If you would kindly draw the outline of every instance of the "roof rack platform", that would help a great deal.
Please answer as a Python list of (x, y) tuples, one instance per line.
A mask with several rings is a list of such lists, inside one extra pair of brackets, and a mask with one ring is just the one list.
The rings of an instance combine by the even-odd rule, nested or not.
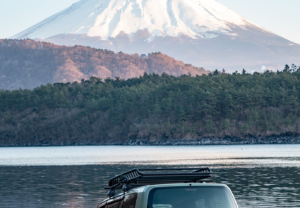
[(134, 188), (147, 185), (163, 184), (170, 183), (195, 183), (207, 178), (211, 177), (211, 172), (209, 168), (178, 168), (174, 169), (134, 169), (130, 171), (124, 173), (113, 178), (109, 182), (109, 186), (105, 189), (109, 189), (108, 196), (112, 197), (115, 193), (115, 189), (123, 189), (124, 192), (128, 191), (130, 188)]

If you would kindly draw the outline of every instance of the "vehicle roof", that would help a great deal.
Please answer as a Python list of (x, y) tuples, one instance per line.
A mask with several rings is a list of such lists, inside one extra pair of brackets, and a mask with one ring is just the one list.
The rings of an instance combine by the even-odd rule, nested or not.
[(224, 187), (228, 187), (228, 186), (224, 184), (212, 183), (173, 183), (171, 184), (162, 184), (150, 185), (144, 186), (144, 190), (141, 192), (144, 192), (149, 189), (156, 188), (174, 187), (178, 187), (195, 186), (199, 187), (203, 186), (207, 187), (208, 186), (215, 187), (219, 186), (220, 188), (220, 186)]
[[(224, 184), (214, 183), (174, 183), (170, 184), (164, 184), (148, 185), (136, 188), (131, 189), (125, 193), (125, 196), (127, 194), (137, 193), (137, 194), (149, 192), (151, 189), (155, 188), (159, 188), (176, 187), (180, 187), (193, 186), (202, 187), (200, 186), (207, 187), (227, 187), (228, 189), (228, 186)], [(108, 202), (111, 200), (113, 200), (123, 196), (124, 194), (124, 193), (121, 193), (114, 196), (115, 197), (108, 198), (102, 201), (101, 203)]]
[(175, 187), (180, 186), (178, 187), (183, 186), (191, 186), (189, 185), (194, 186), (226, 186), (225, 184), (215, 183), (210, 183), (212, 182), (208, 183), (203, 182), (201, 183), (178, 183), (166, 184), (162, 184), (148, 185), (144, 187)]

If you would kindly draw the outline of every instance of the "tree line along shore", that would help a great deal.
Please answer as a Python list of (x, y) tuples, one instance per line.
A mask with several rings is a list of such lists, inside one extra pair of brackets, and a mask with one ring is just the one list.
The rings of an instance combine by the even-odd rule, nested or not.
[(32, 90), (27, 89), (11, 90), (0, 90), (0, 146), (68, 145), (107, 144), (206, 144), (200, 140), (210, 141), (211, 144), (224, 143), (232, 138), (239, 143), (251, 143), (259, 138), (260, 143), (276, 143), (276, 141), (287, 143), (293, 143), (299, 141), (300, 129), (300, 67), (286, 65), (283, 71), (258, 73), (250, 74), (246, 72), (229, 74), (224, 72), (216, 71), (208, 75), (197, 76), (183, 75), (178, 77), (165, 74), (145, 74), (141, 77), (124, 80), (119, 78), (103, 80), (95, 77), (80, 82), (66, 83), (59, 83), (43, 85)]

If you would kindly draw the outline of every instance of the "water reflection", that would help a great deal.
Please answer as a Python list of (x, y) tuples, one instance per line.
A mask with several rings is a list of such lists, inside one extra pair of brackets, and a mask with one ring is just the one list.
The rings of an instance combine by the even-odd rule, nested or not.
[[(236, 197), (240, 207), (254, 208), (261, 207), (300, 207), (300, 180), (299, 151), (295, 151), (294, 146), (286, 152), (282, 151), (282, 147), (277, 147), (277, 152), (271, 147), (264, 146), (263, 153), (253, 153), (252, 155), (246, 151), (244, 155), (239, 152), (235, 153), (233, 149), (221, 150), (218, 153), (215, 148), (201, 149), (185, 147), (177, 148), (178, 154), (173, 150), (166, 148), (166, 155), (162, 156), (163, 148), (156, 152), (157, 154), (153, 156), (154, 160), (150, 160), (147, 155), (148, 153), (142, 147), (139, 151), (144, 151), (146, 156), (141, 157), (142, 153), (136, 162), (127, 158), (119, 158), (121, 162), (116, 161), (104, 162), (94, 165), (87, 165), (81, 162), (92, 158), (93, 162), (100, 160), (93, 159), (96, 153), (92, 151), (88, 152), (86, 158), (80, 160), (80, 165), (62, 165), (61, 160), (73, 163), (76, 160), (56, 158), (69, 158), (69, 153), (66, 152), (58, 157), (52, 155), (52, 160), (56, 160), (58, 165), (54, 166), (47, 163), (47, 156), (39, 160), (49, 165), (38, 166), (29, 166), (30, 157), (24, 157), (21, 162), (17, 160), (18, 156), (14, 155), (12, 160), (7, 154), (3, 156), (0, 148), (0, 177), (0, 208), (31, 207), (41, 208), (48, 207), (69, 207), (73, 208), (82, 207), (96, 207), (101, 200), (106, 197), (106, 191), (103, 189), (108, 180), (116, 174), (136, 167), (145, 168), (181, 167), (194, 166), (211, 166), (213, 173), (213, 181), (227, 184), (232, 190)], [(22, 163), (24, 166), (12, 166), (16, 163)], [(222, 158), (226, 152), (230, 155)], [(200, 157), (206, 151), (206, 156)], [(7, 161), (12, 161), (13, 163), (9, 165)], [(109, 148), (111, 154), (115, 153)], [(3, 165), (4, 161), (9, 166)], [(33, 156), (37, 153), (29, 153)], [(83, 157), (83, 153), (78, 154)], [(118, 147), (115, 151), (119, 151)], [(134, 153), (135, 158), (137, 153)], [(160, 160), (155, 158), (160, 157)], [(100, 158), (101, 161), (105, 159)]]
[[(0, 193), (0, 207), (75, 207), (95, 207), (102, 199), (106, 197), (106, 192), (103, 188), (109, 179), (117, 173), (136, 167), (131, 165), (99, 165), (77, 166), (52, 166), (36, 167), (32, 166), (18, 167), (0, 167), (1, 178), (0, 183), (1, 188)], [(236, 197), (240, 207), (300, 207), (300, 199), (299, 168), (295, 167), (269, 167), (247, 168), (224, 168), (213, 169), (214, 174), (213, 181), (227, 184), (232, 190)], [(164, 166), (151, 165), (151, 167), (164, 167)]]
[(0, 148), (0, 165), (15, 166), (32, 165), (36, 166), (45, 165), (80, 165), (122, 163), (144, 163), (145, 161), (149, 163), (170, 164), (199, 164), (200, 161), (204, 164), (229, 163), (239, 164), (244, 163), (258, 165), (261, 163), (291, 163), (291, 161), (296, 165), (300, 165), (299, 159), (300, 157), (300, 145), (233, 145), (229, 146), (213, 145), (211, 146), (126, 146), (93, 146), (71, 147), (37, 147), (15, 148)]

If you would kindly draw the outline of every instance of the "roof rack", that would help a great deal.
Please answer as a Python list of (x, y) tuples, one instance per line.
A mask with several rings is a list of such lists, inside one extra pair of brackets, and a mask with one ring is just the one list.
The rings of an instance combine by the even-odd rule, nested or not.
[(148, 185), (160, 184), (173, 183), (192, 183), (201, 182), (201, 180), (211, 177), (211, 172), (209, 168), (178, 168), (174, 169), (134, 169), (130, 171), (124, 173), (113, 178), (109, 182), (109, 186), (104, 189), (109, 189), (108, 196), (111, 197), (115, 195), (115, 189), (121, 189), (125, 192), (132, 188)]

